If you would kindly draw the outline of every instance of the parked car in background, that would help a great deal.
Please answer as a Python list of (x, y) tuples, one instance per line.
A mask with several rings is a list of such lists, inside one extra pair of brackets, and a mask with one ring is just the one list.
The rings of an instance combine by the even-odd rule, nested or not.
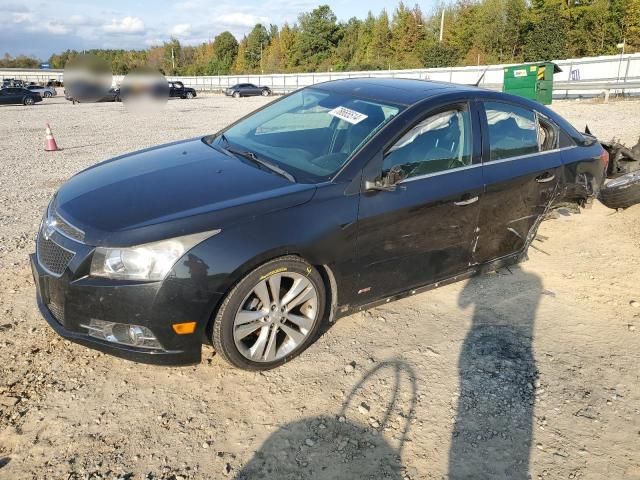
[(27, 89), (33, 92), (39, 93), (43, 98), (49, 98), (53, 97), (57, 95), (57, 90), (53, 87), (47, 87), (36, 85), (30, 85), (26, 87)]
[(468, 86), (403, 79), (347, 79), (311, 86), (286, 96), (211, 136), (181, 141), (120, 156), (77, 173), (56, 192), (45, 212), (31, 260), (40, 310), (52, 328), (65, 338), (110, 353), (143, 362), (171, 364), (198, 363), (203, 342), (212, 342), (218, 355), (235, 366), (250, 370), (264, 370), (285, 364), (312, 343), (325, 323), (350, 313), (521, 261), (546, 214), (556, 201), (583, 203), (597, 194), (607, 169), (608, 155), (594, 137), (579, 132), (555, 112), (538, 103), (514, 96)]
[(230, 87), (225, 90), (225, 96), (232, 96), (235, 98), (250, 96), (268, 96), (272, 94), (271, 90), (267, 87), (262, 87), (249, 83), (243, 83), (241, 84), (237, 84)]
[(11, 87), (24, 88), (25, 84), (26, 83), (22, 80), (10, 78), (4, 78), (2, 84), (2, 88)]
[(111, 88), (102, 98), (97, 101), (100, 102), (120, 102), (121, 100), (120, 93), (120, 89), (118, 88)]
[(100, 91), (100, 97), (96, 99), (97, 93), (94, 88), (76, 88), (73, 93), (65, 89), (65, 100), (74, 101), (77, 103), (116, 102), (120, 102), (121, 101), (119, 88), (111, 88), (104, 94), (104, 90)]
[(0, 89), (0, 104), (16, 104), (31, 105), (42, 101), (42, 97), (39, 93), (31, 91), (27, 89), (18, 87), (8, 87)]
[(184, 99), (191, 99), (197, 97), (196, 90), (190, 87), (185, 87), (183, 83), (179, 81), (169, 81), (169, 97), (176, 97)]

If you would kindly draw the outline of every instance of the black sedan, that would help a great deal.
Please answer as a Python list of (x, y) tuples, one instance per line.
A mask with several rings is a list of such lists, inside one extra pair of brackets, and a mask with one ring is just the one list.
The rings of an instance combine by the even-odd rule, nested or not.
[(322, 324), (358, 310), (522, 260), (543, 217), (555, 201), (584, 203), (598, 193), (609, 157), (594, 138), (579, 132), (560, 116), (540, 104), (522, 98), (465, 86), (412, 80), (354, 79), (325, 83), (297, 91), (248, 116), (215, 135), (178, 142), (124, 155), (89, 168), (72, 177), (54, 196), (44, 216), (31, 261), (41, 313), (59, 334), (73, 341), (137, 361), (170, 364), (199, 362), (202, 342), (211, 342), (221, 357), (239, 368), (258, 370), (279, 366), (304, 350), (316, 337)]
[(237, 84), (230, 87), (225, 90), (225, 96), (231, 96), (237, 98), (249, 96), (267, 96), (271, 95), (271, 91), (268, 87), (264, 86), (257, 86), (253, 84), (249, 83), (244, 83), (240, 84)]
[(39, 93), (31, 91), (25, 88), (17, 87), (9, 87), (0, 89), (0, 104), (16, 104), (31, 105), (42, 101), (42, 97)]
[(187, 99), (191, 99), (197, 96), (196, 90), (190, 87), (185, 87), (183, 83), (179, 81), (172, 81), (168, 82), (169, 90), (169, 97)]

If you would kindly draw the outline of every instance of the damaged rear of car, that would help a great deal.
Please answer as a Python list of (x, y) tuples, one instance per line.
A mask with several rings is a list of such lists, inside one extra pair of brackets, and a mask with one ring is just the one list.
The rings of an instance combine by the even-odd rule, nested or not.
[(612, 209), (627, 208), (633, 205), (640, 203), (640, 138), (634, 146), (630, 148), (619, 142), (614, 139), (608, 142), (600, 142), (609, 155), (610, 160), (607, 172), (607, 179), (600, 193), (600, 199), (604, 205)]

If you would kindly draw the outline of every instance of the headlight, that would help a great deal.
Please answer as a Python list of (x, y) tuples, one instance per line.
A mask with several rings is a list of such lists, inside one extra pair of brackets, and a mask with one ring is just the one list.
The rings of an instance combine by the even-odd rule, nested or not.
[(179, 258), (192, 248), (206, 239), (217, 234), (222, 230), (215, 230), (126, 248), (115, 248), (97, 247), (93, 255), (90, 272), (92, 276), (116, 279), (137, 280), (159, 280), (163, 279)]

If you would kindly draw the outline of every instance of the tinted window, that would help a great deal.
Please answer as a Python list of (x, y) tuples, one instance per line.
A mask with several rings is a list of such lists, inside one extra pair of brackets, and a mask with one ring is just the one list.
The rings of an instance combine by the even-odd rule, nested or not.
[(397, 142), (392, 146), (384, 160), (383, 169), (386, 174), (393, 166), (400, 166), (408, 178), (471, 165), (472, 159), (471, 153), (472, 149), (469, 108), (465, 105), (430, 116), (413, 127)]
[(538, 130), (535, 113), (530, 110), (509, 104), (496, 102), (485, 102), (485, 108), (488, 125), (488, 130), (490, 149), (490, 161), (510, 158), (538, 152), (539, 148)]

